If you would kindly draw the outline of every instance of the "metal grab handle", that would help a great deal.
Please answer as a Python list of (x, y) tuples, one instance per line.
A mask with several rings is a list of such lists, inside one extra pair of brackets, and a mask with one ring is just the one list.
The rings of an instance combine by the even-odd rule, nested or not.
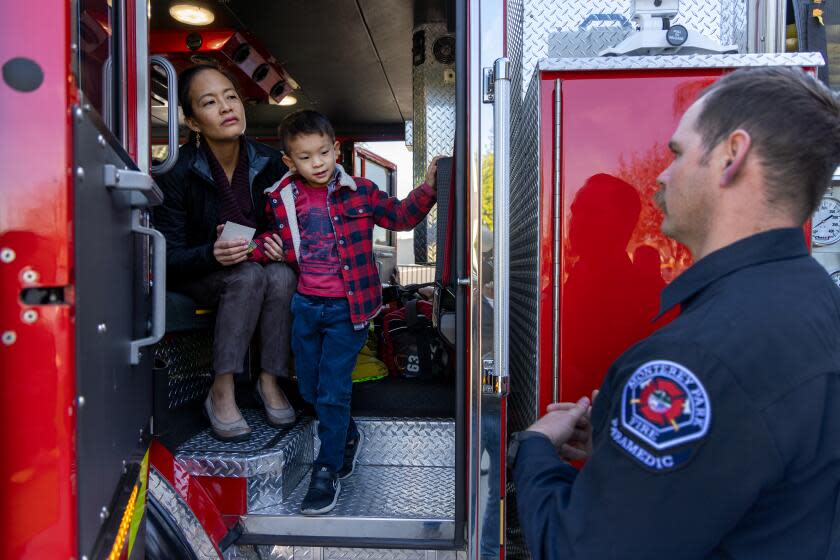
[(579, 30), (584, 30), (588, 28), (591, 23), (596, 21), (601, 22), (611, 22), (618, 23), (621, 27), (629, 29), (633, 28), (632, 24), (622, 14), (616, 13), (598, 13), (594, 14), (591, 14), (584, 19), (579, 25)]
[(168, 150), (166, 158), (161, 164), (151, 166), (151, 172), (155, 174), (163, 174), (170, 170), (177, 163), (178, 151), (179, 126), (178, 119), (178, 91), (177, 74), (175, 68), (165, 56), (159, 55), (154, 55), (150, 57), (150, 65), (156, 65), (163, 69), (167, 77), (168, 129)]
[(165, 318), (166, 306), (166, 241), (162, 233), (154, 229), (142, 225), (140, 221), (141, 210), (132, 210), (132, 232), (151, 237), (153, 244), (152, 276), (153, 282), (152, 291), (153, 309), (151, 335), (145, 338), (130, 341), (130, 364), (137, 365), (140, 361), (140, 348), (158, 343), (164, 335), (166, 324)]
[(510, 189), (510, 101), (511, 97), (510, 66), (508, 58), (500, 58), (495, 61), (493, 74), (494, 86), (493, 108), (494, 114), (494, 271), (493, 275), (494, 313), (494, 353), (493, 376), (497, 378), (494, 383), (495, 393), (498, 397), (506, 396), (509, 391), (509, 275)]
[(106, 187), (122, 190), (132, 191), (132, 195), (138, 193), (143, 195), (145, 200), (137, 200), (133, 195), (131, 201), (132, 207), (142, 207), (155, 206), (161, 204), (163, 200), (163, 193), (156, 184), (151, 176), (143, 172), (125, 169), (120, 169), (115, 166), (107, 163), (104, 167), (104, 183)]

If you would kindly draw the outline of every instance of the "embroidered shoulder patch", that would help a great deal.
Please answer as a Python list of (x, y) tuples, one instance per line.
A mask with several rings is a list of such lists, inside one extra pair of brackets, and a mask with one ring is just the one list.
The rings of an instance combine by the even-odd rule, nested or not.
[(670, 470), (688, 461), (692, 454), (693, 449), (682, 449), (669, 454), (665, 451), (703, 438), (708, 431), (711, 419), (711, 404), (705, 389), (694, 373), (678, 363), (662, 360), (655, 360), (643, 364), (630, 377), (622, 389), (621, 397), (620, 418), (611, 421), (611, 439), (622, 449), (645, 466), (656, 471)]

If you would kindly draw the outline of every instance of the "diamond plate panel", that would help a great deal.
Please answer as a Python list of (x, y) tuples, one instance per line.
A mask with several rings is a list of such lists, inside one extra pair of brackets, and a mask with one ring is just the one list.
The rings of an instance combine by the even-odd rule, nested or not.
[[(622, 41), (629, 32), (628, 28), (614, 22), (587, 22), (587, 17), (598, 14), (618, 14), (626, 19), (630, 19), (632, 2), (628, 0), (590, 0), (586, 1), (550, 0), (516, 0), (522, 3), (521, 12), (509, 7), (508, 14), (509, 46), (512, 33), (522, 33), (521, 50), (517, 55), (521, 60), (523, 71), (521, 77), (521, 90), (524, 95), (538, 60), (547, 57), (574, 57), (595, 56), (601, 50)], [(684, 25), (724, 44), (737, 44), (741, 52), (747, 52), (748, 3), (741, 0), (680, 0), (680, 13), (671, 23)]]
[(180, 446), (175, 453), (176, 459), (188, 474), (200, 476), (247, 477), (248, 511), (270, 506), (281, 500), (286, 499), (308, 471), (313, 459), (314, 422), (309, 418), (302, 419), (290, 429), (279, 430), (268, 425), (261, 411), (244, 409), (242, 413), (253, 430), (251, 438), (247, 442), (235, 443), (220, 442), (209, 436), (209, 429), (195, 436)]
[(166, 336), (162, 341), (155, 346), (155, 358), (156, 364), (161, 364), (168, 368), (168, 409), (173, 409), (190, 402), (205, 398), (212, 382), (213, 375), (212, 366), (212, 331), (191, 331)]
[(455, 467), (455, 426), (453, 420), (443, 420), (437, 421), (425, 419), (397, 420), (365, 418), (357, 420), (357, 424), (365, 439), (358, 461), (361, 465), (384, 466), (404, 466)]
[(764, 66), (819, 66), (825, 64), (822, 55), (818, 53), (754, 53), (743, 55), (699, 55), (665, 56), (615, 57), (595, 57), (544, 59), (539, 62), (539, 71), (586, 70), (686, 69), (705, 68), (730, 68)]
[(467, 554), (462, 551), (387, 549), (348, 548), (293, 547), (280, 545), (270, 546), (231, 546), (224, 554), (225, 560), (369, 560), (466, 560)]
[(172, 516), (183, 535), (198, 558), (218, 558), (214, 545), (202, 526), (189, 507), (163, 477), (152, 467), (149, 476), (149, 490), (154, 499)]
[(323, 560), (427, 560), (426, 551), (421, 550), (389, 549), (369, 549), (347, 548), (325, 548), (323, 556)]
[[(455, 493), (455, 468), (443, 467), (389, 467), (357, 466), (356, 472), (350, 477), (342, 481), (342, 488), (335, 509), (323, 518), (339, 517), (402, 519), (454, 519)], [(303, 498), (308, 488), (308, 475), (285, 502), (250, 513), (259, 515), (298, 516)]]
[[(413, 67), (413, 104), (412, 143), (414, 183), (420, 182), (424, 178), (426, 169), (433, 157), (439, 154), (452, 155), (455, 135), (455, 83), (446, 83), (444, 78), (447, 71), (454, 71), (454, 64), (442, 64), (436, 60), (433, 51), (433, 45), (437, 39), (451, 35), (447, 32), (445, 23), (432, 23), (416, 27), (414, 32), (425, 31), (425, 61), (421, 64)], [(437, 247), (436, 239), (437, 209), (433, 208), (425, 220), (415, 231), (415, 257), (417, 262), (432, 262), (436, 261)]]

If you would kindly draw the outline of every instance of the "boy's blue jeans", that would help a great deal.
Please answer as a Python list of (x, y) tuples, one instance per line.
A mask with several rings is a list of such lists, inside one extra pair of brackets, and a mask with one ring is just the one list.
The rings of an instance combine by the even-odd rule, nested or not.
[(318, 429), (320, 448), (315, 464), (324, 465), (336, 473), (342, 466), (345, 444), (357, 437), (358, 431), (350, 415), (350, 407), (352, 391), (352, 374), (359, 352), (367, 340), (367, 329), (355, 330), (350, 318), (348, 301), (344, 298), (328, 298), (295, 293), (291, 305), (293, 320), (291, 336), (295, 370), (301, 395), (308, 402), (314, 405), (319, 422)]

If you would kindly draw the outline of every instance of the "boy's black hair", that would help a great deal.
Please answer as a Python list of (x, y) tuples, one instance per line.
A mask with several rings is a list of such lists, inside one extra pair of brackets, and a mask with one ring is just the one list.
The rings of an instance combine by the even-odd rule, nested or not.
[(313, 110), (302, 110), (291, 114), (285, 118), (280, 126), (279, 134), (283, 151), (287, 155), (289, 155), (289, 142), (297, 136), (305, 134), (314, 134), (325, 135), (329, 138), (331, 142), (335, 142), (335, 132), (329, 120), (322, 114)]

